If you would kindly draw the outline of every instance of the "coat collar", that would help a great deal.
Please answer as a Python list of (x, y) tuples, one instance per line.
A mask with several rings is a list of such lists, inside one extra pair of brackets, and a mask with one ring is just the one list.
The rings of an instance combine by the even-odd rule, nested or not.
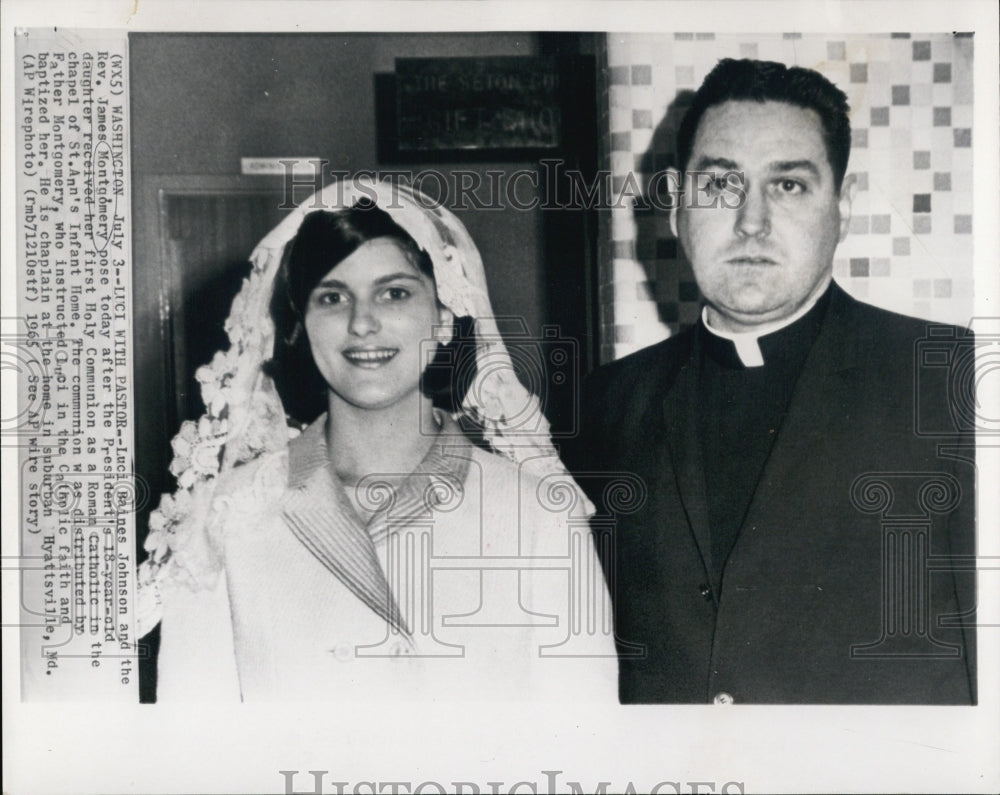
[(806, 367), (827, 373), (836, 373), (851, 370), (860, 365), (871, 346), (877, 344), (877, 335), (871, 320), (871, 307), (853, 298), (834, 281), (830, 288), (830, 299), (822, 327), (807, 360)]
[(473, 448), (457, 424), (442, 414), (442, 431), (414, 472), (371, 476), (358, 483), (363, 504), (374, 512), (366, 523), (359, 517), (331, 466), (326, 438), (326, 415), (322, 415), (288, 446), (288, 486), (281, 502), (282, 516), (291, 531), (313, 555), (362, 601), (398, 631), (410, 636), (410, 630), (396, 603), (391, 587), (379, 561), (375, 545), (391, 533), (418, 519), (427, 519), (448, 494), (461, 494)]
[[(408, 487), (422, 476), (437, 475), (456, 478), (459, 483), (463, 483), (468, 469), (472, 445), (460, 427), (448, 414), (435, 410), (435, 416), (440, 424), (440, 432), (424, 458), (403, 484)], [(326, 435), (326, 414), (324, 413), (288, 444), (288, 488), (298, 488), (304, 485), (322, 469), (326, 470), (330, 459)], [(330, 471), (333, 481), (340, 485), (335, 475)]]

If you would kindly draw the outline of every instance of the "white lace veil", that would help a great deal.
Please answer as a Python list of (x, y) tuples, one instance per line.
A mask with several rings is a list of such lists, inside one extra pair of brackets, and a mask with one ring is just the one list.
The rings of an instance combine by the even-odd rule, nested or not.
[[(150, 556), (139, 568), (137, 618), (139, 637), (148, 633), (161, 618), (158, 584), (164, 577), (183, 576), (173, 570), (171, 550), (184, 546), (185, 536), (207, 520), (219, 476), (228, 469), (285, 446), (290, 438), (285, 413), (273, 382), (261, 367), (272, 356), (275, 329), (269, 312), (273, 281), (287, 243), (295, 236), (305, 216), (312, 211), (346, 209), (367, 199), (386, 212), (430, 256), (440, 302), (457, 316), (473, 318), (476, 341), (476, 374), (458, 414), (475, 423), (495, 452), (504, 455), (538, 476), (565, 472), (553, 446), (539, 400), (517, 379), (490, 305), (481, 256), (464, 226), (452, 213), (413, 188), (401, 183), (357, 178), (335, 182), (303, 202), (261, 241), (251, 256), (252, 270), (232, 305), (225, 327), (231, 345), (196, 372), (207, 412), (196, 422), (186, 421), (172, 442), (174, 457), (170, 470), (178, 479), (178, 491), (163, 497), (159, 506), (151, 515), (145, 547)], [(579, 501), (590, 513), (591, 505), (579, 491)]]

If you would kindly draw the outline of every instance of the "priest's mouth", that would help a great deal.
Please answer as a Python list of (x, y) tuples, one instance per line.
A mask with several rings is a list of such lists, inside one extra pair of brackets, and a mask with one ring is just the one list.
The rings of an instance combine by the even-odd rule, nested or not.
[(758, 256), (739, 256), (726, 260), (730, 264), (745, 266), (768, 266), (777, 265), (776, 261), (768, 257)]

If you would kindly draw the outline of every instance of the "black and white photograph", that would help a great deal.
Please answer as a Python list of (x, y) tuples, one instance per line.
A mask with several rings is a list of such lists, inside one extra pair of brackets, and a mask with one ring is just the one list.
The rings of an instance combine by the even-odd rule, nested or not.
[(999, 421), (998, 10), (975, 0), (940, 9), (899, 3), (217, 2), (3, 4), (3, 523), (5, 792), (992, 792), (1000, 785), (998, 446)]

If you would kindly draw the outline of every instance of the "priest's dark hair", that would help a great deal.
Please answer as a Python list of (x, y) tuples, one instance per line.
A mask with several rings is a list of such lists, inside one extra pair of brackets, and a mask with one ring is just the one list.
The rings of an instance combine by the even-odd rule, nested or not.
[(677, 136), (678, 167), (683, 171), (687, 170), (698, 126), (707, 110), (728, 101), (782, 102), (814, 111), (820, 119), (828, 159), (833, 173), (835, 186), (839, 191), (846, 173), (851, 144), (851, 133), (847, 95), (817, 71), (799, 67), (791, 67), (775, 62), (746, 59), (723, 59), (712, 69), (696, 92), (680, 123)]

